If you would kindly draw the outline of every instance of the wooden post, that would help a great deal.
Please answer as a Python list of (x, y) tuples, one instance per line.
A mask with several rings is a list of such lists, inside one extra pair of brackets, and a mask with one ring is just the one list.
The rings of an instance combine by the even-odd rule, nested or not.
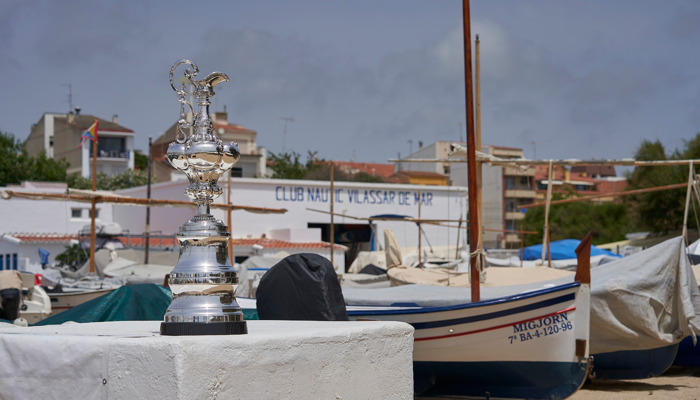
[[(232, 223), (231, 190), (231, 169), (227, 173), (227, 221), (228, 229), (230, 234), (228, 242), (228, 256), (232, 266), (235, 264), (235, 261), (233, 253), (232, 228)], [(247, 277), (244, 278), (247, 279)]]
[(689, 206), (693, 184), (693, 161), (691, 160), (689, 164), (689, 172), (688, 185), (686, 197), (682, 234), (687, 246), (689, 245), (687, 230), (687, 222), (689, 210)]
[(520, 265), (521, 269), (523, 267), (524, 247), (524, 235), (522, 226), (521, 224), (520, 231), (520, 241), (521, 245), (520, 254)]
[(458, 224), (457, 239), (456, 254), (455, 259), (458, 259), (460, 254), (460, 238), (462, 219), (462, 215), (460, 214), (459, 222)]
[[(541, 258), (543, 266), (545, 257), (545, 245), (549, 246), (549, 226), (548, 222), (550, 205), (551, 199), (551, 195), (553, 183), (553, 166), (551, 160), (549, 164), (548, 179), (548, 185), (546, 198), (545, 211), (545, 219), (542, 248)], [(550, 261), (550, 268), (551, 266), (551, 259)]]
[[(149, 264), (149, 257), (150, 235), (150, 206), (146, 208), (145, 242), (144, 240), (144, 264)], [(150, 203), (151, 195), (152, 169), (152, 138), (153, 137), (149, 136), (148, 152), (147, 173), (147, 199)]]
[(335, 163), (331, 162), (330, 175), (330, 245), (330, 261), (335, 269), (334, 258), (334, 164)]
[(480, 243), (480, 225), (477, 200), (478, 199), (477, 173), (476, 168), (474, 116), (474, 104), (472, 84), (471, 40), (470, 25), (470, 15), (469, 0), (463, 0), (463, 27), (464, 61), (466, 108), (466, 119), (467, 125), (466, 129), (467, 149), (469, 213), (470, 272), (471, 290), (471, 298), (472, 302), (480, 301), (480, 272), (477, 267), (477, 260)]
[[(475, 141), (476, 145), (475, 151), (482, 151), (481, 130), (480, 85), (480, 43), (479, 36), (477, 33), (475, 43), (475, 112), (476, 110), (475, 121), (476, 134)], [(477, 199), (477, 205), (479, 217), (479, 222), (483, 221), (482, 190), (482, 163), (476, 160)], [(479, 238), (483, 238), (483, 224), (479, 224)]]
[[(421, 225), (419, 221), (417, 224), (419, 238), (418, 236), (418, 252), (419, 268), (423, 268), (422, 261), (422, 236)], [(419, 197), (418, 206), (418, 219), (422, 218), (421, 217), (422, 190), (417, 193), (419, 194), (418, 199)]]
[[(91, 202), (91, 231), (90, 254), (90, 258), (89, 273), (95, 273), (95, 248), (96, 234), (95, 230), (96, 208), (97, 197), (92, 197)], [(95, 119), (95, 137), (93, 143), (93, 151), (92, 174), (92, 191), (96, 192), (96, 174), (97, 170), (96, 166), (97, 162), (98, 140), (98, 132), (97, 119)]]

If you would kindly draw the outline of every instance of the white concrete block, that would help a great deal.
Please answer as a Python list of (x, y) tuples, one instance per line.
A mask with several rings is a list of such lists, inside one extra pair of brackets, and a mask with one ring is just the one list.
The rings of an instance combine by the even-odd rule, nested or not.
[(412, 366), (413, 328), (406, 324), (395, 322), (248, 321), (249, 335), (168, 337), (159, 336), (159, 321), (97, 323), (21, 328), (0, 326), (0, 398), (89, 398), (134, 399), (140, 398), (199, 399), (413, 399), (413, 371)]

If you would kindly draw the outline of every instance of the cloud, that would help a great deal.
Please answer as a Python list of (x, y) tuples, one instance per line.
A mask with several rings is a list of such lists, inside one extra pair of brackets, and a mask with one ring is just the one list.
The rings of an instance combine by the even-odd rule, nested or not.
[(98, 57), (104, 57), (111, 60), (126, 59), (133, 48), (148, 42), (144, 34), (147, 30), (146, 6), (137, 1), (97, 2), (86, 0), (77, 0), (69, 2), (47, 2), (41, 24), (37, 27), (39, 35), (34, 46), (34, 50), (41, 61), (54, 66), (64, 67), (89, 64)]
[(678, 8), (670, 22), (668, 23), (667, 28), (671, 37), (676, 40), (696, 43), (696, 39), (700, 37), (700, 8), (697, 7), (697, 4), (693, 4), (690, 9), (682, 6)]

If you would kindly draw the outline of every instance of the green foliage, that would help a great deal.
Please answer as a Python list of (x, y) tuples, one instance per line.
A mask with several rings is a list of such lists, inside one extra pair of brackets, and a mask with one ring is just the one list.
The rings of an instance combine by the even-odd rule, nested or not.
[(354, 175), (354, 181), (359, 182), (381, 183), (385, 181), (379, 176), (373, 175), (372, 175), (368, 173), (361, 171)]
[(70, 164), (63, 159), (57, 161), (47, 156), (43, 149), (36, 157), (30, 157), (20, 140), (16, 139), (12, 134), (0, 132), (0, 185), (17, 184), (23, 181), (65, 181), (66, 177), (66, 171)]
[(135, 169), (142, 171), (147, 171), (148, 165), (148, 156), (140, 153), (134, 152), (135, 160), (134, 158)]
[[(145, 185), (147, 184), (147, 175), (146, 171), (127, 169), (123, 174), (116, 174), (109, 178), (102, 172), (97, 172), (96, 186), (97, 190), (116, 190)], [(83, 177), (76, 173), (69, 176), (67, 180), (68, 186), (75, 189), (92, 190), (92, 179)], [(157, 181), (156, 177), (152, 175), (152, 184)]]
[[(625, 234), (634, 230), (633, 222), (628, 215), (626, 204), (605, 203), (600, 206), (590, 202), (575, 202), (551, 206), (549, 218), (551, 241), (566, 239), (582, 239), (589, 231), (593, 230), (593, 244), (602, 244), (625, 239)], [(528, 246), (542, 243), (542, 234), (544, 226), (544, 219), (545, 207), (536, 207), (528, 209), (521, 223), (524, 230), (535, 231), (541, 234), (525, 235), (525, 245)], [(553, 194), (552, 200), (559, 200), (564, 197), (560, 194)]]
[[(277, 154), (271, 153), (268, 167), (274, 171), (272, 178), (277, 179), (300, 179), (330, 181), (330, 177), (331, 163), (323, 159), (316, 159), (317, 152), (310, 152), (309, 150), (305, 164), (301, 162), (301, 155), (295, 152), (276, 155)], [(345, 172), (336, 167), (334, 170), (334, 181), (367, 182), (380, 183), (385, 181), (380, 177), (372, 175), (365, 172), (359, 172), (353, 175)]]
[(304, 179), (308, 173), (316, 171), (320, 169), (326, 164), (325, 160), (319, 160), (316, 158), (317, 152), (308, 152), (307, 158), (305, 163), (301, 163), (301, 155), (293, 151), (290, 153), (275, 154), (271, 152), (269, 159), (269, 168), (274, 171), (272, 179)]
[(56, 261), (59, 261), (61, 266), (71, 266), (75, 268), (79, 267), (79, 266), (89, 258), (89, 256), (85, 250), (80, 248), (80, 244), (74, 244), (70, 246), (65, 246), (66, 250), (62, 253), (56, 256)]
[[(681, 229), (685, 207), (686, 189), (682, 188), (627, 196), (624, 200), (632, 217), (638, 221), (642, 229), (658, 232), (665, 232)], [(676, 166), (638, 167), (628, 177), (628, 190), (647, 188), (687, 182), (688, 178), (688, 165)], [(677, 159), (700, 159), (700, 133), (688, 141), (684, 141), (683, 149), (677, 149), (669, 157), (660, 141), (653, 142), (645, 140), (642, 142), (635, 155), (635, 159), (649, 161), (654, 160)], [(689, 208), (689, 221), (695, 221), (695, 213), (693, 207)]]

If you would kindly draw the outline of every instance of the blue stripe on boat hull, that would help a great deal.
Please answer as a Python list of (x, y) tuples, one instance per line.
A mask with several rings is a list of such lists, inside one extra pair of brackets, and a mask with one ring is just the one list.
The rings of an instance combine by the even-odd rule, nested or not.
[(659, 375), (666, 371), (672, 364), (676, 356), (679, 346), (677, 344), (649, 350), (622, 351), (598, 354), (593, 354), (593, 371), (596, 375), (596, 379), (642, 379)]
[(494, 398), (535, 399), (563, 399), (573, 394), (583, 383), (586, 378), (587, 365), (569, 362), (522, 362), (510, 361), (488, 362), (414, 362), (414, 383), (416, 394), (429, 397), (456, 396), (483, 398), (489, 397)]

